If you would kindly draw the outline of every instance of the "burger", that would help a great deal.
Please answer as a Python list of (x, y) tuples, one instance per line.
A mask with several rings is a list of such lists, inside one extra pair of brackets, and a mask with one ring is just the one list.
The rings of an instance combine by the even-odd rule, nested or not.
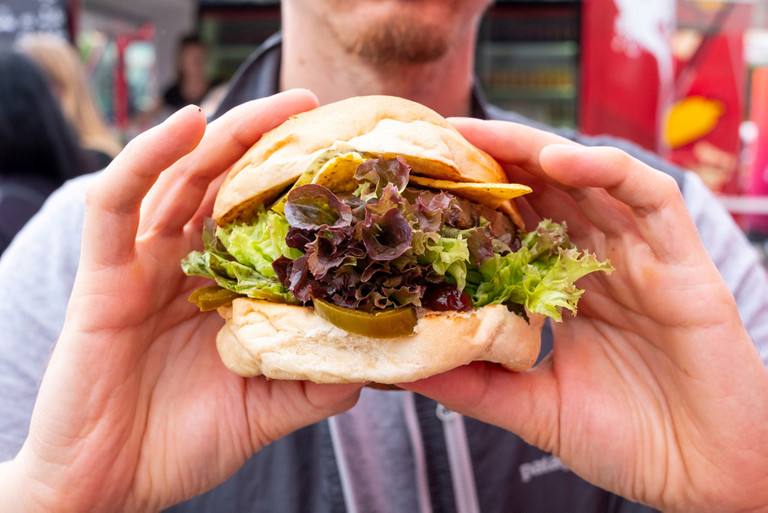
[(331, 382), (367, 382), (387, 384), (417, 380), (478, 360), (495, 362), (514, 372), (531, 368), (539, 355), (541, 330), (546, 316), (560, 322), (564, 309), (574, 312), (582, 291), (573, 282), (590, 272), (609, 270), (611, 265), (573, 247), (563, 225), (547, 220), (526, 232), (513, 199), (531, 191), (526, 185), (508, 183), (501, 164), (463, 138), (445, 119), (425, 106), (400, 98), (384, 96), (355, 97), (298, 114), (266, 134), (228, 171), (203, 230), (203, 250), (190, 253), (181, 263), (185, 274), (210, 278), (216, 283), (196, 290), (189, 298), (204, 311), (216, 309), (226, 321), (217, 336), (218, 353), (226, 366), (238, 375)]

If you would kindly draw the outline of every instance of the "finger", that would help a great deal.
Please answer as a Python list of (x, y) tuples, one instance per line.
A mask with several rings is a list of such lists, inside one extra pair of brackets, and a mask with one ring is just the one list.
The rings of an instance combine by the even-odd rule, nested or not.
[(628, 206), (640, 212), (657, 210), (667, 202), (673, 191), (679, 191), (674, 181), (670, 176), (650, 167), (619, 149), (611, 147), (592, 147), (552, 144), (541, 149), (539, 160), (541, 168), (550, 177), (558, 182), (571, 187), (580, 188), (594, 187), (609, 190), (613, 196)]
[[(585, 147), (554, 134), (515, 123), (458, 118), (450, 120), (471, 142), (490, 154), (509, 170), (521, 170), (531, 175), (533, 192), (525, 198), (540, 215), (558, 220), (567, 220), (575, 240), (580, 241), (594, 235), (595, 226), (605, 234), (616, 235), (630, 229), (634, 230), (637, 219), (652, 211), (665, 212), (664, 220), (654, 215), (655, 225), (649, 230), (647, 221), (642, 231), (643, 235), (655, 234), (657, 239), (670, 236), (669, 226), (659, 231), (660, 225), (672, 221), (685, 210), (678, 187), (670, 177), (646, 165), (615, 148)], [(692, 243), (691, 237), (680, 237), (682, 243)], [(666, 210), (667, 205), (675, 205), (674, 209)], [(690, 235), (689, 225), (684, 232)]]
[(254, 144), (258, 141), (264, 132), (271, 130), (294, 114), (317, 107), (317, 98), (307, 90), (293, 90), (250, 102), (231, 110), (210, 124), (205, 136), (196, 150), (177, 163), (159, 181), (148, 197), (143, 208), (142, 230), (152, 228), (165, 233), (172, 233), (185, 225), (199, 209), (211, 182), (225, 172)]
[(554, 144), (576, 144), (557, 135), (515, 123), (499, 121), (487, 121), (465, 118), (450, 118), (451, 122), (469, 141), (495, 158), (504, 168), (510, 181), (528, 185), (534, 191), (519, 200), (529, 204), (540, 218), (546, 217), (559, 222), (567, 221), (574, 226), (584, 226), (585, 218), (579, 214), (577, 205), (566, 186), (554, 180), (541, 168), (539, 156), (544, 147)]
[(535, 197), (534, 202), (538, 211), (543, 212), (546, 217), (567, 220), (568, 232), (574, 240), (589, 244), (595, 243), (597, 238), (602, 239), (606, 236), (620, 237), (625, 234), (636, 231), (632, 214), (630, 209), (601, 189), (585, 187), (574, 187), (569, 189), (567, 198), (558, 197), (549, 190), (542, 192)]
[(578, 144), (555, 134), (516, 123), (493, 120), (489, 121), (467, 118), (450, 118), (450, 122), (473, 144), (493, 156), (497, 161), (508, 169), (515, 166), (531, 174), (536, 178), (551, 182), (551, 178), (542, 170), (539, 161), (539, 155), (545, 147), (553, 144), (576, 145)]
[(227, 171), (214, 179), (209, 185), (197, 209), (184, 228), (194, 234), (194, 240), (200, 243), (200, 232), (204, 219), (211, 216), (216, 197), (220, 188), (226, 177)]
[[(301, 428), (347, 410), (354, 406), (364, 385), (360, 383), (334, 384), (320, 384), (307, 381), (269, 380), (261, 378), (248, 379), (245, 403), (249, 408), (249, 416), (252, 420), (251, 432), (253, 447), (258, 449)], [(264, 397), (269, 397), (273, 401), (265, 402)]]
[(87, 194), (83, 228), (82, 255), (97, 265), (119, 261), (131, 254), (136, 238), (142, 200), (155, 182), (159, 174), (197, 146), (205, 130), (205, 118), (201, 110), (193, 105), (177, 112), (163, 123), (137, 136), (126, 147), (94, 181)]
[[(596, 213), (620, 226), (634, 225), (657, 256), (665, 260), (677, 262), (687, 259), (687, 255), (703, 254), (700, 240), (695, 226), (687, 211), (680, 189), (672, 177), (647, 165), (616, 148), (602, 147), (585, 147), (555, 144), (542, 149), (540, 158), (542, 170), (553, 179), (577, 190), (585, 191), (578, 200), (582, 211), (589, 213), (594, 221)], [(603, 191), (626, 208), (612, 208)]]
[[(589, 219), (581, 210), (578, 204), (572, 197), (553, 187), (542, 182), (541, 186), (533, 189), (531, 193), (520, 199), (528, 205), (528, 209), (534, 211), (539, 220), (543, 218), (551, 219), (559, 223), (566, 223), (568, 233), (574, 242), (579, 242), (586, 245), (585, 247), (593, 248), (594, 241), (590, 239), (595, 236), (595, 228)], [(537, 225), (529, 222), (530, 230)]]
[(556, 428), (558, 397), (556, 384), (552, 378), (550, 361), (546, 360), (535, 368), (521, 373), (507, 371), (497, 365), (484, 362), (475, 362), (448, 372), (415, 382), (400, 384), (401, 387), (429, 397), (452, 410), (513, 431), (530, 443), (550, 451), (554, 449), (553, 443), (557, 438)]

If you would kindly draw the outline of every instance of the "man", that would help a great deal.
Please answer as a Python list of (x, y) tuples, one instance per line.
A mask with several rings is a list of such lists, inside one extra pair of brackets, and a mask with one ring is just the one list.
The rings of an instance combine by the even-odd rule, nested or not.
[[(739, 368), (739, 376), (718, 376), (717, 390), (729, 398), (745, 383), (764, 389), (765, 371), (737, 317), (728, 291), (719, 281), (679, 203), (677, 187), (639, 163), (609, 150), (543, 149), (564, 139), (513, 125), (459, 124), (466, 135), (505, 164), (515, 163), (541, 180), (531, 204), (564, 219), (594, 246), (605, 240), (618, 271), (607, 284), (591, 281), (588, 293), (609, 299), (556, 329), (556, 353), (530, 374), (509, 376), (485, 366), (472, 366), (414, 387), (468, 413), (524, 435), (527, 440), (559, 455), (561, 459), (526, 444), (507, 430), (452, 413), (420, 395), (363, 390), (355, 408), (326, 422), (319, 420), (353, 405), (358, 386), (328, 387), (236, 379), (223, 373), (210, 343), (219, 325), (215, 316), (190, 316), (180, 276), (165, 272), (198, 234), (191, 228), (210, 205), (210, 195), (183, 178), (191, 174), (209, 181), (271, 125), (314, 104), (305, 94), (292, 93), (230, 111), (211, 126), (199, 147), (181, 160), (202, 138), (203, 120), (189, 108), (135, 142), (94, 186), (85, 218), (83, 257), (68, 320), (46, 374), (29, 438), (26, 425), (51, 344), (60, 332), (78, 254), (74, 238), (82, 222), (84, 189), (93, 179), (72, 183), (57, 195), (0, 262), (0, 291), (14, 302), (1, 305), (3, 405), (0, 432), (5, 457), (12, 457), (27, 438), (16, 460), (0, 468), (3, 498), (33, 482), (45, 483), (28, 495), (39, 505), (63, 498), (55, 485), (81, 483), (56, 504), (84, 509), (155, 509), (184, 500), (171, 511), (636, 511), (644, 509), (601, 488), (664, 508), (755, 506), (765, 497), (748, 493), (706, 466), (705, 435), (721, 433), (710, 442), (725, 469), (760, 466), (725, 443), (731, 433), (745, 436), (741, 445), (759, 447), (760, 433), (761, 396), (735, 412), (704, 386), (714, 366), (696, 353), (710, 354), (728, 370)], [(471, 70), (477, 24), (486, 1), (350, 2), (283, 1), (284, 41), (273, 40), (239, 72), (220, 110), (284, 89), (311, 86), (323, 103), (353, 94), (386, 93), (410, 97), (448, 115), (498, 116), (502, 113), (485, 106), (473, 86)], [(767, 298), (764, 275), (747, 243), (694, 178), (676, 174), (689, 207), (740, 308), (741, 318), (756, 344), (765, 347)], [(569, 195), (547, 186), (544, 177), (569, 185), (611, 191)], [(157, 173), (172, 164), (143, 201), (141, 219), (136, 209)], [(637, 416), (648, 421), (647, 432), (622, 428)], [(715, 426), (703, 407), (713, 402), (723, 407), (712, 416), (726, 424)], [(696, 385), (677, 389), (673, 380), (688, 375)], [(94, 412), (74, 424), (71, 419), (78, 411)], [(648, 459), (629, 457), (642, 446)], [(602, 486), (588, 485), (575, 472)], [(714, 339), (729, 341), (720, 351)]]

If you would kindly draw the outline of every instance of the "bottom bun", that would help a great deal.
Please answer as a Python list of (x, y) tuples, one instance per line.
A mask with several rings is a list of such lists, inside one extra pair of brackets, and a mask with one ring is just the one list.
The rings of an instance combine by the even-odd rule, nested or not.
[(236, 374), (246, 377), (262, 375), (275, 379), (308, 380), (321, 383), (375, 382), (385, 384), (414, 381), (452, 369), (478, 359), (498, 363), (510, 370), (521, 371), (530, 368), (538, 357), (544, 316), (528, 313), (529, 322), (500, 305), (487, 306), (470, 312), (422, 312), (412, 335), (394, 338), (372, 338), (347, 332), (333, 325), (316, 314), (313, 307), (294, 306), (238, 297), (230, 306), (220, 308), (219, 313), (227, 320), (217, 337), (217, 347), (223, 363)]

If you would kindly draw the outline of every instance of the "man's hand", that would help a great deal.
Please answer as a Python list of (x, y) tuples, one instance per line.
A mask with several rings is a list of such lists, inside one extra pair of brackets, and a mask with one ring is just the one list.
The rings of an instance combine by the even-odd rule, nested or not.
[(216, 190), (226, 171), (262, 134), (296, 113), (316, 106), (316, 99), (307, 92), (295, 91), (240, 106), (207, 127), (204, 116), (196, 106), (182, 109), (165, 123), (137, 137), (95, 181), (87, 197), (81, 261), (64, 328), (45, 375), (27, 439), (16, 460), (1, 467), (3, 504), (29, 511), (154, 511), (206, 491), (226, 479), (259, 449), (294, 430), (348, 408), (356, 401), (360, 385), (319, 386), (311, 383), (240, 378), (222, 366), (215, 347), (215, 336), (223, 322), (215, 312), (202, 314), (186, 298), (202, 281), (184, 276), (179, 261), (192, 249), (199, 249), (203, 217), (210, 214)]
[(545, 217), (567, 222), (574, 243), (612, 261), (613, 274), (594, 273), (579, 281), (586, 291), (579, 304), (578, 315), (554, 326), (554, 351), (532, 371), (516, 374), (487, 363), (476, 363), (406, 387), (431, 396), (448, 407), (514, 431), (529, 442), (555, 454), (574, 471), (599, 486), (667, 511), (745, 511), (768, 507), (768, 374), (741, 322), (734, 300), (702, 245), (674, 180), (615, 149), (582, 147), (546, 133), (509, 123), (456, 120), (457, 127), (473, 142), (505, 165), (511, 180), (531, 185), (534, 192), (526, 198), (529, 220)]

